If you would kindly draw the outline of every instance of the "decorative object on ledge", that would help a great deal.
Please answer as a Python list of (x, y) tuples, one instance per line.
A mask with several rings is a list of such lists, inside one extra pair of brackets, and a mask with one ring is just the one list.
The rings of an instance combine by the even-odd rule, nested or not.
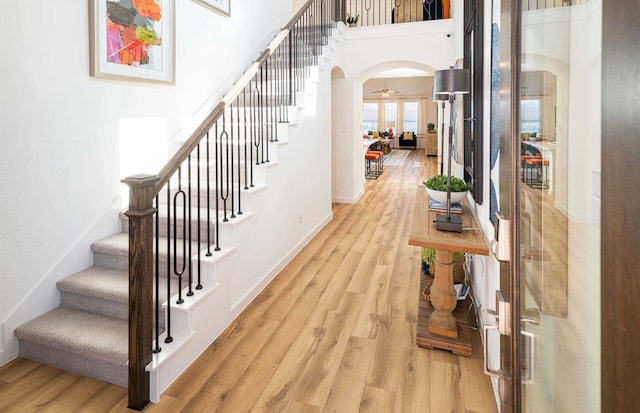
[(115, 79), (133, 79), (156, 82), (175, 83), (175, 7), (174, 0), (160, 0), (138, 4), (123, 0), (114, 1), (100, 0), (90, 0), (90, 75), (96, 77)]
[(427, 181), (423, 183), (430, 198), (435, 201), (443, 204), (447, 204), (447, 200), (450, 200), (449, 209), (451, 204), (460, 203), (466, 196), (470, 186), (462, 180), (454, 176), (450, 177), (443, 175), (437, 175), (432, 177)]
[(354, 16), (347, 14), (348, 18), (347, 16), (346, 23), (351, 27), (355, 27), (357, 24), (359, 20), (359, 14), (357, 14)]
[(225, 16), (230, 16), (230, 0), (193, 0), (196, 2), (216, 12)]
[[(469, 93), (470, 89), (470, 71), (467, 69), (457, 69), (452, 67), (449, 69), (436, 71), (434, 74), (434, 94), (445, 94), (449, 96), (449, 102), (451, 108), (457, 94), (462, 94)], [(447, 191), (447, 211), (446, 215), (437, 215), (436, 220), (436, 229), (441, 231), (462, 232), (462, 224), (460, 218), (456, 216), (452, 216), (450, 211), (451, 199), (451, 168), (453, 145), (453, 117), (450, 115), (450, 121), (448, 141)]]

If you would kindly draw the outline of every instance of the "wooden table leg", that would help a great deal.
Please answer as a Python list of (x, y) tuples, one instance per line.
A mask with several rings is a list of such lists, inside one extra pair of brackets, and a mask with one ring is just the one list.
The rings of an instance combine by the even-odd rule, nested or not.
[(437, 249), (436, 252), (435, 262), (436, 266), (434, 280), (430, 292), (430, 299), (434, 309), (429, 319), (429, 325), (428, 330), (431, 334), (435, 334), (453, 338), (457, 338), (458, 336), (456, 321), (452, 313), (456, 306), (457, 302), (457, 296), (453, 284), (453, 252), (444, 250)]

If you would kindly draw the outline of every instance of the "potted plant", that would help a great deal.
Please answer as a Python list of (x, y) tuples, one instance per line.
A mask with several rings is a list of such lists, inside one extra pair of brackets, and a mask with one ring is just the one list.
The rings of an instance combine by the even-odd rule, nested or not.
[(347, 14), (348, 17), (347, 17), (346, 21), (349, 26), (352, 27), (356, 26), (357, 23), (359, 19), (359, 14), (357, 14), (354, 16), (349, 15), (351, 14)]
[[(434, 262), (436, 255), (436, 251), (434, 248), (430, 248), (424, 247), (421, 251), (422, 267), (423, 273), (427, 273), (434, 275), (435, 271), (435, 267)], [(465, 254), (460, 252), (454, 252), (452, 257), (454, 264), (454, 283), (464, 283), (464, 269), (463, 267)]]
[[(447, 201), (447, 175), (436, 175), (423, 183), (430, 198), (438, 202), (445, 204)], [(451, 176), (451, 202), (454, 203), (461, 202), (465, 197), (470, 187), (467, 183), (457, 177)]]
[(435, 124), (433, 123), (429, 123), (427, 124), (428, 132), (433, 132), (435, 129)]

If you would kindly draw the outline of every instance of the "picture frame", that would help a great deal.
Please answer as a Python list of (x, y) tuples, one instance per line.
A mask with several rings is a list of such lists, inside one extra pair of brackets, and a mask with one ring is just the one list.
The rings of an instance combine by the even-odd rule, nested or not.
[(138, 3), (138, 10), (128, 0), (89, 0), (90, 44), (90, 75), (94, 77), (121, 80), (129, 80), (175, 84), (175, 0), (149, 0)]
[(225, 16), (230, 17), (230, 0), (194, 0), (195, 2), (200, 4), (205, 7), (218, 13)]

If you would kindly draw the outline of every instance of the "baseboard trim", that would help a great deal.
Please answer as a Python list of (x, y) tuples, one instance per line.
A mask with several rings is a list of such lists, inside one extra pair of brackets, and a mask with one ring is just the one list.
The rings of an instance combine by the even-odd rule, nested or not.
[(362, 190), (362, 191), (352, 198), (342, 197), (332, 197), (332, 202), (336, 203), (349, 204), (354, 204), (358, 202), (362, 197), (364, 194), (364, 190)]
[(323, 219), (287, 254), (277, 263), (257, 282), (255, 286), (248, 291), (243, 297), (231, 306), (231, 313), (234, 318), (248, 306), (257, 296), (295, 257), (333, 218), (333, 213), (331, 212)]

